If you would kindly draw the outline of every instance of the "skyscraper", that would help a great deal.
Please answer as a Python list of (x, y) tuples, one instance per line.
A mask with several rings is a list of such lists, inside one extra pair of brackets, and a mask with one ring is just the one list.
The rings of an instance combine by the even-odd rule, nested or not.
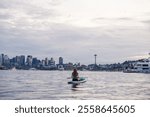
[(62, 65), (63, 65), (63, 58), (61, 57), (59, 57), (59, 64)]
[(45, 66), (45, 60), (42, 60), (41, 62), (42, 66)]
[(1, 53), (0, 58), (0, 65), (4, 64), (3, 63), (2, 58), (3, 60), (2, 55)]
[(20, 65), (20, 56), (16, 56), (15, 61), (16, 65)]
[(23, 67), (25, 64), (25, 57), (26, 56), (22, 55), (20, 57), (20, 63)]
[(40, 59), (39, 61), (36, 57), (32, 59), (32, 66), (34, 67), (38, 67), (36, 66), (40, 65)]
[(30, 66), (31, 68), (32, 64), (32, 57), (33, 56), (29, 55), (28, 54), (26, 62), (27, 66)]
[(49, 65), (51, 66), (55, 66), (55, 62), (53, 58), (52, 57), (49, 61)]
[(4, 55), (3, 62), (6, 66), (7, 65), (10, 63), (10, 59), (9, 59), (8, 55)]
[(49, 62), (47, 56), (45, 59), (45, 66), (48, 66)]
[(3, 65), (4, 61), (4, 54), (1, 54), (0, 57), (0, 65)]

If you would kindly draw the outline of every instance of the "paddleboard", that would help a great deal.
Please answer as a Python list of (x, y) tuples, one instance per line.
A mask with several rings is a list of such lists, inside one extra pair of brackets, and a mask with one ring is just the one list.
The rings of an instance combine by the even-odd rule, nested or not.
[(77, 81), (69, 81), (68, 84), (76, 84), (85, 83), (86, 81), (87, 80), (83, 77), (79, 77), (81, 78)]

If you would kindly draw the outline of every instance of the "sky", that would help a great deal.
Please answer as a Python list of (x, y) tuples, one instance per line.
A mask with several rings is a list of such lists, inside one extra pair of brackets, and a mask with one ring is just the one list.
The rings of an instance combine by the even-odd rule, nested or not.
[(10, 58), (17, 55), (32, 55), (41, 59), (46, 57), (50, 58), (53, 57), (57, 61), (60, 56), (64, 58), (64, 62), (79, 62), (85, 64), (90, 64), (94, 63), (94, 54), (97, 54), (97, 63), (102, 64), (107, 63), (122, 62), (126, 60), (136, 60), (142, 58), (148, 57), (148, 53), (150, 52), (150, 0), (0, 0), (0, 53), (8, 54)]

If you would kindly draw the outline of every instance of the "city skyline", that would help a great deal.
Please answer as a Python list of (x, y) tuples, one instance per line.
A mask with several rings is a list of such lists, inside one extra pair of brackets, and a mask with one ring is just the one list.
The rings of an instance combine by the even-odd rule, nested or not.
[[(71, 60), (69, 61), (64, 61), (64, 58), (62, 57), (55, 58), (51, 56), (52, 57), (47, 57), (49, 56), (42, 58), (40, 57), (39, 59), (38, 57), (31, 55), (26, 55), (22, 54), (20, 55), (16, 55), (11, 57), (7, 54), (5, 53), (1, 53), (0, 56), (0, 65), (4, 62), (4, 58), (5, 60), (9, 60), (10, 63), (10, 59), (11, 60), (15, 59), (15, 62), (18, 62), (23, 65), (27, 64), (25, 65), (29, 64), (27, 65), (32, 64), (33, 64), (33, 60), (35, 59), (41, 62), (43, 61), (45, 65), (48, 65), (48, 62), (51, 61), (52, 61), (56, 64), (61, 65), (70, 63), (75, 64), (79, 64), (80, 62), (81, 61), (72, 62)], [(91, 63), (87, 63), (90, 64), (96, 64), (96, 60), (92, 60), (94, 61)], [(83, 64), (82, 62), (81, 64)]]
[(74, 63), (70, 61), (71, 62), (64, 62), (63, 56), (58, 58), (58, 63), (56, 62), (54, 58), (51, 57), (50, 59), (47, 57), (43, 58), (45, 59), (40, 59), (31, 55), (18, 55), (14, 57), (10, 58), (9, 57), (7, 54), (0, 54), (0, 70), (11, 70), (15, 69), (26, 70), (58, 70), (62, 71), (65, 70), (73, 70), (75, 68), (79, 70), (86, 71), (84, 70), (96, 71), (100, 70), (111, 71), (119, 71), (123, 70), (124, 67), (129, 65), (132, 61), (127, 61), (123, 63), (121, 63), (105, 64), (106, 65), (98, 64), (96, 62), (96, 54), (94, 55), (95, 59), (95, 63), (86, 65), (79, 62)]
[[(145, 70), (149, 70), (149, 68), (146, 68), (150, 65), (146, 64), (150, 61), (150, 57), (148, 58), (137, 60), (128, 61), (124, 61), (123, 63), (103, 64), (101, 64), (97, 63), (97, 56), (95, 53), (94, 56), (95, 60), (94, 63), (90, 63), (85, 65), (85, 64), (78, 62), (74, 63), (70, 61), (71, 62), (64, 62), (64, 58), (63, 57), (59, 57), (57, 63), (53, 57), (50, 58), (46, 57), (42, 59), (40, 59), (31, 55), (18, 55), (14, 57), (10, 58), (9, 57), (7, 54), (0, 54), (0, 70), (12, 70), (16, 69), (23, 70), (58, 70), (62, 71), (67, 70), (72, 70), (75, 68), (82, 71), (88, 71), (86, 70), (93, 71), (120, 71), (129, 72), (133, 70), (133, 68), (137, 69), (136, 66), (139, 62), (140, 63), (145, 66), (142, 68)], [(148, 72), (150, 71), (146, 71), (144, 72)], [(139, 70), (141, 69), (140, 67)], [(141, 65), (140, 66), (141, 68)]]
[(11, 57), (18, 55), (31, 55), (35, 56), (40, 59), (51, 56), (55, 59), (60, 56), (64, 57), (66, 62), (72, 61), (73, 62), (80, 62), (84, 64), (93, 63), (94, 59), (94, 54), (97, 54), (97, 63), (111, 63), (122, 62), (126, 60), (136, 60), (142, 58), (147, 58), (150, 48), (150, 5), (150, 0), (112, 0), (114, 1), (106, 0), (40, 0), (28, 0), (24, 1), (16, 0), (1, 0), (0, 5), (0, 53), (7, 53)]

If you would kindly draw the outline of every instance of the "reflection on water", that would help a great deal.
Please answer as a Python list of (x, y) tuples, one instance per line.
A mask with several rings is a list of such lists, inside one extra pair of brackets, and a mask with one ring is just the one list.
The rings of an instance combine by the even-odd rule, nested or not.
[(79, 85), (80, 84), (72, 84), (72, 89), (77, 89)]
[(72, 84), (72, 91), (80, 91), (84, 90), (84, 86), (81, 86), (81, 84)]
[(68, 81), (72, 80), (67, 78), (71, 75), (71, 71), (33, 71), (20, 70), (16, 71), (0, 71), (0, 99), (19, 99), (17, 100), (30, 99), (32, 100), (37, 99), (45, 99), (52, 100), (57, 99), (61, 100), (76, 99), (83, 99), (81, 100), (92, 99), (96, 100), (105, 99), (150, 99), (150, 74), (138, 74), (134, 73), (128, 74), (130, 73), (114, 72), (93, 72), (85, 71), (83, 72), (79, 71), (80, 76), (82, 76), (87, 77), (87, 81), (88, 82), (77, 85), (68, 84)]

